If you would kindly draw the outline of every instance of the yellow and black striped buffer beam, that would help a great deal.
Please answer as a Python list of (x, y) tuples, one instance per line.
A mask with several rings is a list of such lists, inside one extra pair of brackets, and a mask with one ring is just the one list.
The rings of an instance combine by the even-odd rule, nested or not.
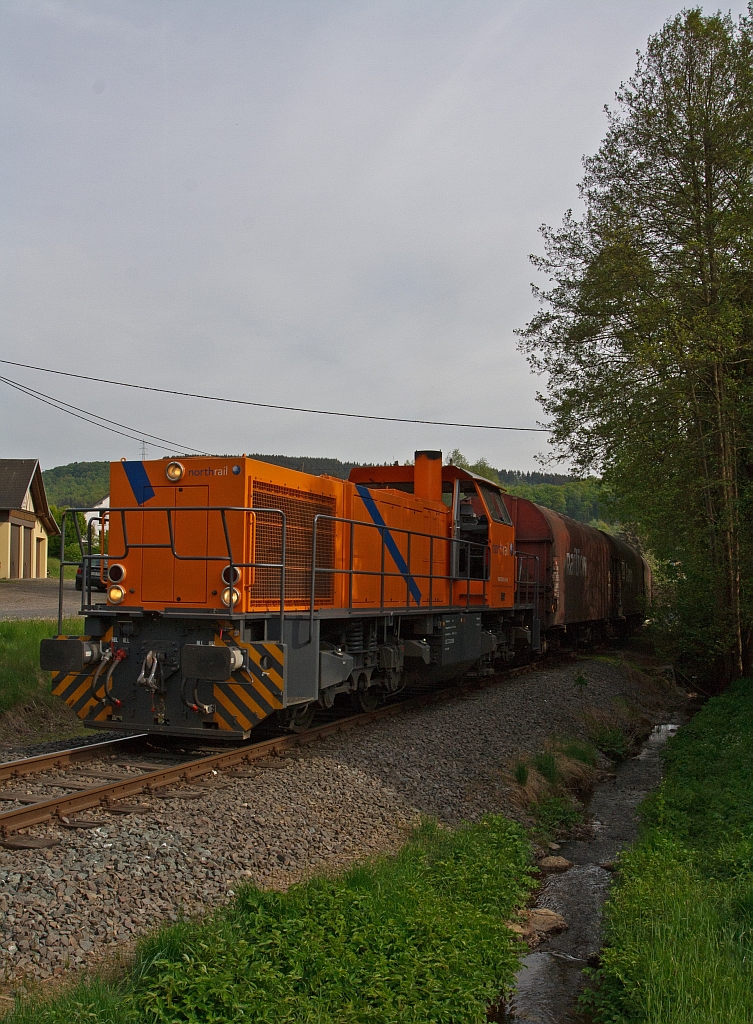
[(215, 636), (215, 643), (238, 648), (245, 652), (247, 666), (234, 673), (232, 678), (222, 683), (214, 683), (213, 698), (215, 705), (215, 719), (220, 728), (226, 731), (249, 730), (259, 722), (284, 706), (285, 664), (285, 645), (273, 642), (244, 642), (235, 637), (225, 636)]
[[(52, 693), (63, 700), (75, 711), (79, 718), (85, 719), (96, 705), (100, 704), (104, 696), (103, 680), (97, 687), (97, 694), (93, 692), (94, 679), (97, 672), (97, 664), (95, 663), (80, 672), (66, 673), (62, 672), (53, 674), (52, 681)], [(57, 639), (76, 639), (83, 642), (92, 638), (85, 636), (66, 636), (62, 635)], [(97, 720), (103, 719), (112, 713), (108, 705), (101, 714), (96, 716)], [(112, 635), (112, 629), (102, 638), (105, 643), (110, 642)]]

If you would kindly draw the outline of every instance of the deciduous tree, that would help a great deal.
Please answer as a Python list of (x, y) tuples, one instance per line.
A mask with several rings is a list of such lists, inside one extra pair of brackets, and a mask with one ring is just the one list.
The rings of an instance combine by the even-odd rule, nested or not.
[(533, 367), (549, 376), (542, 402), (550, 417), (556, 456), (569, 458), (581, 472), (596, 468), (621, 498), (622, 512), (673, 567), (686, 627), (700, 637), (699, 647), (724, 656), (735, 675), (750, 661), (751, 631), (753, 476), (750, 443), (753, 432), (751, 343), (753, 339), (753, 34), (750, 17), (735, 21), (720, 14), (705, 16), (695, 8), (672, 18), (648, 43), (629, 82), (620, 87), (599, 152), (584, 160), (585, 174), (579, 190), (586, 212), (579, 218), (568, 212), (560, 229), (543, 228), (545, 255), (532, 259), (551, 284), (538, 292), (543, 307), (519, 335)]

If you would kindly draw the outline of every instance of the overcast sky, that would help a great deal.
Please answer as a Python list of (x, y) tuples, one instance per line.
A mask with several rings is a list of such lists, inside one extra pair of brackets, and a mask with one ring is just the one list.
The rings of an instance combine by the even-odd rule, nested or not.
[[(0, 254), (0, 357), (133, 382), (273, 403), (415, 418), (531, 426), (543, 417), (534, 395), (543, 382), (530, 373), (513, 334), (535, 311), (528, 254), (541, 249), (538, 228), (576, 206), (582, 154), (595, 151), (605, 130), (604, 106), (635, 67), (635, 52), (681, 5), (663, 0), (398, 0), (268, 0), (4, 0), (0, 7), (0, 128), (2, 159)], [(137, 392), (0, 366), (0, 373), (76, 406), (175, 441), (177, 451), (260, 452), (378, 462), (411, 457), (415, 448), (455, 449), (505, 468), (533, 469), (547, 435), (374, 423), (229, 406)], [(139, 443), (76, 420), (0, 384), (0, 455), (40, 458), (44, 469), (66, 462), (139, 456)]]

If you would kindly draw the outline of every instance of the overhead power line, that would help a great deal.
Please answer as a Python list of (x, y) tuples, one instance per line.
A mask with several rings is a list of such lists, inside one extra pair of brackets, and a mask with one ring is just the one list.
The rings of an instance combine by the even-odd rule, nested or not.
[(548, 432), (547, 428), (537, 427), (523, 427), (433, 420), (397, 417), (290, 406), (195, 393), (144, 385), (64, 371), (1, 359), (0, 364), (10, 365), (27, 369), (89, 381), (145, 391), (237, 405), (326, 416), (375, 421), (474, 429), (522, 432)]
[[(0, 381), (26, 395), (69, 415), (122, 436), (142, 443), (146, 440), (153, 447), (157, 447), (167, 451), (173, 451), (180, 450), (206, 456), (207, 453), (180, 444), (103, 417), (20, 384), (0, 375)], [(121, 426), (122, 430), (114, 429)], [(162, 444), (158, 442), (167, 442)]]

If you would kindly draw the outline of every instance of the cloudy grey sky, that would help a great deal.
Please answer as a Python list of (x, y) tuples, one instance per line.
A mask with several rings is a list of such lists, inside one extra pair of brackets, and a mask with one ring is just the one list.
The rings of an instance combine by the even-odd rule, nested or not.
[[(0, 357), (141, 383), (268, 402), (394, 416), (532, 426), (542, 417), (534, 396), (541, 382), (531, 375), (512, 334), (534, 311), (528, 253), (541, 249), (537, 229), (576, 205), (581, 156), (596, 149), (605, 129), (604, 105), (635, 66), (635, 52), (681, 5), (669, 0), (267, 0), (5, 0), (0, 7), (0, 134), (3, 154), (0, 251)], [(417, 448), (455, 448), (507, 468), (532, 469), (546, 435), (390, 425), (217, 405), (135, 392), (0, 366), (0, 373), (75, 405), (200, 450), (333, 456), (360, 461), (406, 459)], [(138, 457), (139, 443), (82, 423), (0, 385), (0, 455), (41, 458), (44, 468), (76, 460)]]

